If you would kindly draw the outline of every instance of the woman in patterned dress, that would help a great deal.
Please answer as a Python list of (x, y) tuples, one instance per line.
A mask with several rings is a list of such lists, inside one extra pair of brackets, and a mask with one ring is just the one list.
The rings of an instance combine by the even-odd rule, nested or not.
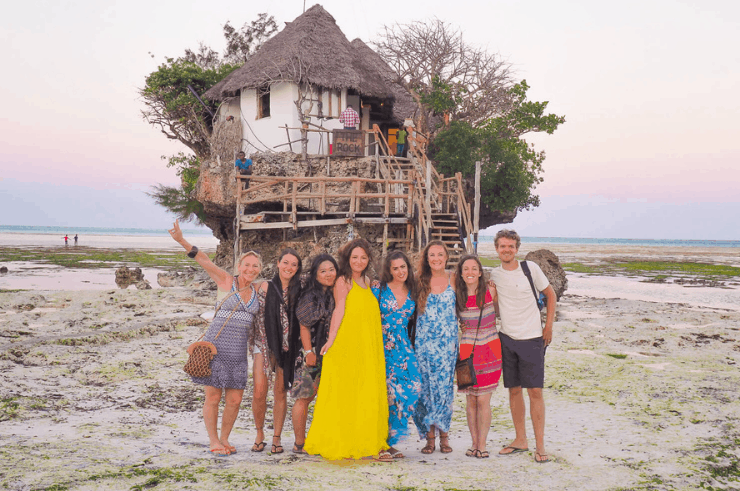
[(383, 264), (380, 283), (373, 287), (373, 292), (378, 299), (380, 309), (383, 335), (389, 408), (388, 437), (389, 452), (393, 458), (401, 458), (405, 456), (393, 446), (408, 435), (408, 420), (412, 417), (421, 389), (420, 375), (412, 342), (412, 331), (415, 327), (415, 319), (411, 322), (416, 310), (415, 293), (415, 282), (411, 265), (406, 255), (399, 250), (387, 254)]
[[(210, 451), (217, 456), (226, 456), (237, 451), (229, 442), (229, 436), (239, 411), (244, 391), (248, 382), (248, 339), (254, 319), (259, 309), (259, 303), (253, 282), (260, 272), (262, 265), (260, 255), (253, 251), (243, 254), (237, 262), (238, 275), (234, 276), (215, 265), (206, 254), (201, 252), (185, 240), (177, 220), (169, 233), (209, 275), (217, 285), (219, 291), (227, 295), (216, 312), (213, 320), (204, 337), (205, 341), (213, 342), (217, 349), (217, 353), (212, 360), (211, 365), (212, 374), (207, 377), (191, 377), (193, 382), (205, 386), (205, 399), (203, 409), (203, 416), (210, 442)], [(218, 421), (219, 405), (223, 394), (225, 405), (222, 417), (220, 436), (218, 432)]]
[(422, 386), (421, 395), (414, 414), (414, 420), (421, 438), (426, 437), (427, 442), (421, 451), (425, 454), (432, 454), (435, 449), (435, 433), (439, 431), (441, 453), (450, 453), (452, 449), (449, 444), (448, 433), (452, 417), (454, 392), (454, 373), (458, 350), (458, 323), (455, 308), (456, 299), (452, 277), (445, 269), (449, 255), (446, 246), (442, 241), (435, 240), (428, 243), (421, 255), (419, 270), (417, 311), (418, 315), (415, 348), (421, 376)]
[(502, 366), (501, 345), (496, 328), (495, 304), (497, 297), (495, 286), (488, 287), (480, 260), (475, 255), (467, 255), (462, 257), (458, 265), (456, 276), (457, 313), (461, 320), (462, 338), (460, 342), (460, 359), (466, 359), (473, 353), (473, 363), (476, 375), (476, 385), (460, 391), (466, 394), (467, 402), (466, 407), (467, 421), (473, 444), (466, 452), (466, 456), (481, 458), (489, 458), (489, 453), (486, 449), (486, 442), (490, 427), (491, 419), (490, 399), (499, 382)]
[(287, 412), (287, 390), (291, 387), (294, 374), (293, 365), (298, 355), (296, 342), (299, 336), (300, 328), (296, 315), (296, 308), (301, 289), (300, 277), (302, 269), (302, 262), (296, 250), (286, 248), (279, 254), (277, 262), (277, 272), (269, 282), (263, 282), (258, 291), (260, 302), (260, 311), (254, 324), (253, 335), (250, 345), (254, 362), (253, 369), (254, 387), (252, 407), (257, 433), (252, 452), (262, 452), (266, 446), (264, 439), (264, 428), (268, 383), (274, 371), (275, 375), (273, 390), (274, 396), (272, 454), (279, 454), (284, 452), (281, 442), (281, 435)]
[(302, 454), (306, 453), (303, 448), (305, 444), (307, 415), (309, 405), (315, 396), (320, 382), (321, 372), (321, 356), (319, 352), (327, 341), (334, 304), (333, 287), (337, 276), (338, 266), (334, 258), (328, 254), (320, 254), (313, 259), (306, 283), (297, 306), (296, 313), (300, 326), (300, 338), (297, 342), (303, 354), (296, 359), (294, 382), (290, 393), (294, 400), (292, 415), (292, 420), (295, 438), (293, 453)]

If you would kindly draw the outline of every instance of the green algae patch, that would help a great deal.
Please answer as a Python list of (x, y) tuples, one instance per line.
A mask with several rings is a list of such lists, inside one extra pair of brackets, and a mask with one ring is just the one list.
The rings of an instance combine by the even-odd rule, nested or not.
[(88, 269), (117, 267), (128, 264), (134, 264), (146, 267), (168, 268), (189, 265), (186, 255), (173, 252), (148, 252), (132, 250), (112, 250), (81, 247), (76, 247), (71, 250), (0, 248), (0, 262), (7, 262), (30, 261), (72, 268), (83, 268)]
[[(674, 274), (699, 276), (711, 279), (734, 277), (740, 276), (740, 267), (717, 264), (686, 262), (658, 261), (631, 261), (627, 262), (616, 262), (611, 264), (615, 267), (630, 273), (644, 273), (669, 272)], [(662, 279), (668, 278), (666, 275), (662, 275)]]
[(584, 265), (584, 264), (576, 262), (570, 263), (561, 263), (562, 268), (567, 272), (578, 273), (592, 274), (601, 273), (602, 270), (593, 266)]

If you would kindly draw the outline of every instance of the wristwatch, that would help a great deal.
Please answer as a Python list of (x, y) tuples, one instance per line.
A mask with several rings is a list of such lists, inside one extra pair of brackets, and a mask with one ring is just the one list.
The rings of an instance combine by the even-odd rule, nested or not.
[(316, 354), (315, 353), (313, 346), (311, 349), (306, 351), (307, 350), (304, 350), (306, 354), (306, 355), (310, 353)]
[(199, 250), (196, 246), (192, 246), (191, 250), (187, 253), (187, 256), (192, 259), (194, 259), (199, 251)]

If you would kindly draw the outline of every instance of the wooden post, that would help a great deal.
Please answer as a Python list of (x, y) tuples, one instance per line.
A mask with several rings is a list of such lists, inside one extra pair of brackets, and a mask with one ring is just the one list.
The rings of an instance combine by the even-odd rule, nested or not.
[(479, 229), (480, 205), (480, 197), (481, 165), (481, 161), (476, 161), (475, 176), (475, 195), (474, 222), (473, 226), (474, 230), (474, 235), (473, 239), (474, 243), (474, 249), (477, 254), (478, 237)]
[[(284, 195), (287, 196), (289, 188), (289, 181), (285, 181), (284, 190)], [(284, 199), (284, 207), (283, 212), (287, 212), (287, 206), (288, 208), (287, 199), (288, 198)]]
[(287, 122), (285, 125), (286, 133), (288, 141), (289, 147), (290, 147), (290, 151), (293, 152), (292, 144), (290, 136), (288, 129)]
[(425, 204), (427, 215), (427, 228), (426, 241), (428, 242), (430, 238), (429, 235), (432, 227), (431, 206), (431, 196), (432, 174), (432, 165), (430, 160), (426, 160), (426, 168), (425, 191), (426, 194), (425, 199)]
[(388, 237), (388, 223), (387, 221), (384, 225), (383, 232), (383, 238), (382, 255), (385, 256), (387, 251)]
[(391, 186), (388, 181), (387, 179), (384, 185), (385, 185), (385, 196), (384, 211), (384, 215), (383, 215), (386, 219), (389, 215), (390, 209), (390, 190)]
[(321, 206), (320, 211), (322, 216), (325, 215), (326, 211), (326, 183), (327, 182), (323, 181), (320, 183), (321, 195)]
[(297, 182), (293, 180), (292, 201), (292, 221), (294, 230), (297, 230), (297, 211), (296, 204), (297, 186)]

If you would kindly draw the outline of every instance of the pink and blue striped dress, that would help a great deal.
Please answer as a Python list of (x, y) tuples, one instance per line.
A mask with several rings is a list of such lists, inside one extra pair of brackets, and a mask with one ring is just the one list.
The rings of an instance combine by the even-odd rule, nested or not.
[[(485, 302), (476, 341), (473, 362), (476, 374), (477, 384), (467, 389), (459, 391), (471, 395), (478, 395), (493, 392), (498, 385), (502, 369), (501, 346), (496, 326), (496, 317), (493, 300), (489, 292), (486, 292)], [(470, 356), (473, 348), (480, 311), (476, 304), (476, 296), (469, 296), (467, 301), (466, 308), (460, 315), (460, 323), (462, 331), (462, 338), (460, 344), (460, 359), (464, 359)]]

